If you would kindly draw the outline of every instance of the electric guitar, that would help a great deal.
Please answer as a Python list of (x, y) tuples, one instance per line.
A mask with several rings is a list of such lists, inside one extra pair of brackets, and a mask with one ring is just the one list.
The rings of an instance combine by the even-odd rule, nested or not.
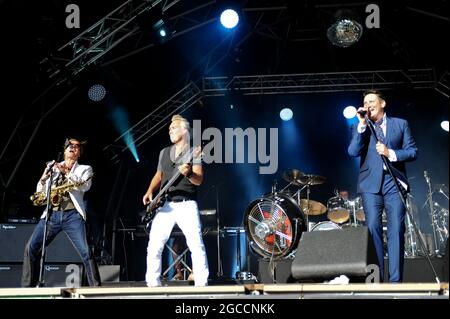
[[(147, 224), (151, 223), (157, 212), (165, 203), (167, 193), (169, 189), (175, 182), (181, 174), (181, 173), (176, 166), (176, 172), (168, 181), (164, 186), (158, 193), (151, 201), (147, 206), (146, 210), (146, 214), (142, 218), (142, 222)], [(200, 147), (190, 150), (189, 154), (188, 154), (187, 158), (181, 157), (185, 163), (190, 163), (194, 157), (198, 157), (200, 153)]]

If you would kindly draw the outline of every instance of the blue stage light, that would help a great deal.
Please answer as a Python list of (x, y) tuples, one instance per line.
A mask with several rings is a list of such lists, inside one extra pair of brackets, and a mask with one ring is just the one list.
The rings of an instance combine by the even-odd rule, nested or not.
[(343, 114), (345, 118), (350, 119), (354, 118), (356, 116), (357, 112), (356, 108), (353, 106), (348, 106), (343, 110)]
[(441, 128), (447, 132), (449, 132), (449, 121), (442, 121), (441, 124)]
[(293, 111), (289, 108), (283, 108), (280, 112), (280, 118), (284, 121), (288, 121), (292, 119), (293, 115)]
[(234, 28), (238, 23), (239, 21), (239, 16), (236, 11), (231, 9), (228, 9), (223, 11), (220, 17), (220, 21), (223, 26), (228, 29)]

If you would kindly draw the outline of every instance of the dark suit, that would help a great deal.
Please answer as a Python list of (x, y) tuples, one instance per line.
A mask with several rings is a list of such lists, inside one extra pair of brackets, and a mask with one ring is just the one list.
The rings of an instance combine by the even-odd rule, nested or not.
[[(387, 214), (387, 227), (389, 266), (390, 282), (401, 282), (403, 271), (404, 245), (404, 226), (405, 208), (401, 201), (392, 177), (383, 167), (383, 162), (376, 150), (376, 138), (367, 126), (363, 133), (359, 133), (355, 124), (352, 128), (352, 138), (348, 150), (349, 155), (355, 157), (361, 157), (360, 167), (357, 188), (357, 192), (361, 194), (366, 217), (366, 222), (373, 239), (379, 262), (381, 280), (383, 280), (384, 269), (382, 216), (383, 208)], [(412, 161), (417, 158), (417, 148), (406, 120), (395, 118), (386, 117), (386, 133), (385, 139), (387, 148), (394, 150), (397, 160), (391, 164), (393, 174), (406, 184), (409, 188), (405, 166), (405, 162)]]

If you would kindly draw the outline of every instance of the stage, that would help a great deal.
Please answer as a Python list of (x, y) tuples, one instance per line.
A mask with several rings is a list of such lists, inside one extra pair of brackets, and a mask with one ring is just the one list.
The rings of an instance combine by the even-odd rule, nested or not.
[(204, 287), (198, 287), (187, 285), (179, 285), (156, 287), (145, 287), (145, 283), (139, 282), (131, 283), (122, 283), (112, 284), (102, 287), (61, 288), (57, 287), (49, 288), (0, 288), (0, 299), (84, 299), (88, 298), (99, 299), (248, 299), (252, 300), (261, 299), (449, 299), (449, 283), (414, 283), (392, 284), (354, 284), (342, 285), (320, 284), (245, 284), (223, 285), (212, 285)]

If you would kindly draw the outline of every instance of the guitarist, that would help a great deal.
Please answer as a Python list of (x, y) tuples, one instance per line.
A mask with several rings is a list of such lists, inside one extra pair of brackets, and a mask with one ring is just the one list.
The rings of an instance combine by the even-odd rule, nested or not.
[(200, 161), (195, 156), (193, 162), (185, 160), (190, 151), (189, 142), (190, 142), (189, 133), (190, 126), (188, 121), (179, 115), (174, 115), (169, 126), (169, 134), (172, 145), (163, 149), (160, 153), (158, 166), (147, 191), (143, 197), (143, 204), (147, 205), (152, 201), (156, 190), (167, 183), (173, 176), (179, 172), (179, 176), (165, 194), (162, 206), (158, 210), (152, 221), (147, 250), (147, 267), (145, 279), (148, 287), (161, 286), (160, 276), (161, 272), (161, 258), (164, 247), (171, 234), (173, 228), (176, 223), (186, 237), (186, 241), (191, 254), (195, 286), (206, 286), (209, 273), (208, 264), (202, 234), (199, 212), (196, 200), (197, 187), (203, 182), (203, 169)]

